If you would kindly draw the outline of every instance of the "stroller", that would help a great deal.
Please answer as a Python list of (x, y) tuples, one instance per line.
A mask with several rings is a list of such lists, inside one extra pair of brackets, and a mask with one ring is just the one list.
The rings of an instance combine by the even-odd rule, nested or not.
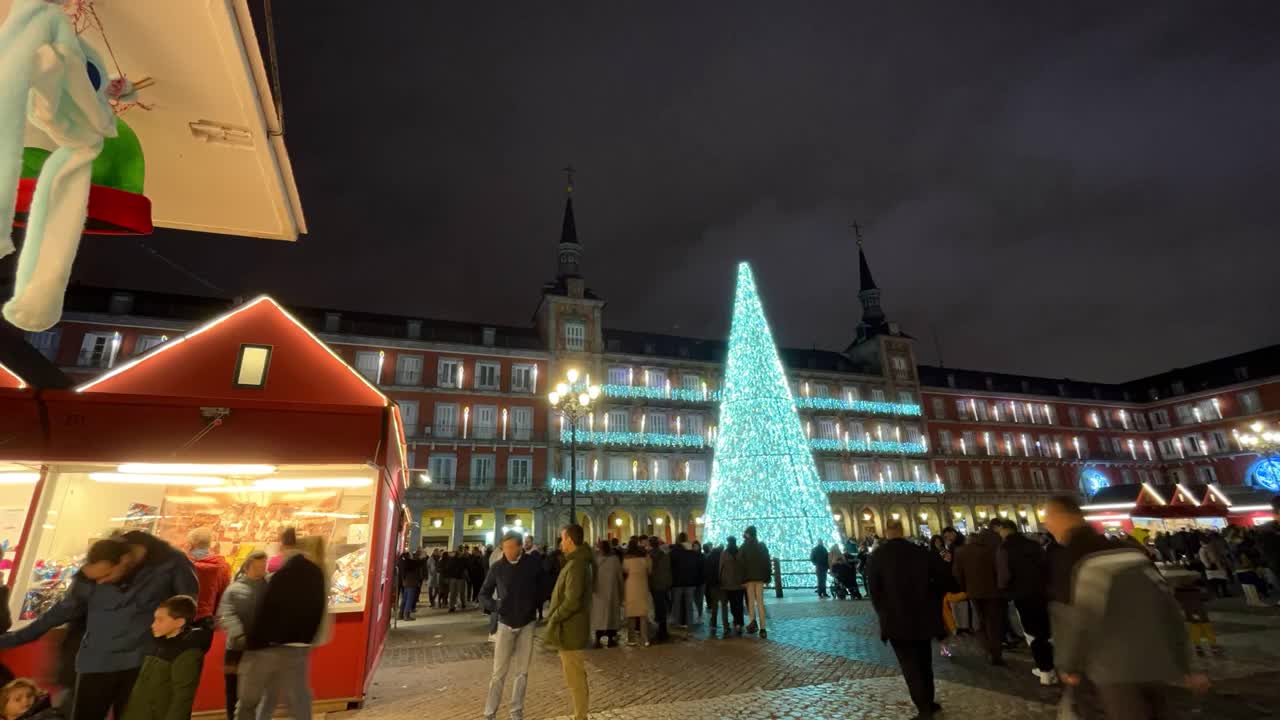
[(857, 575), (853, 559), (846, 555), (846, 562), (832, 565), (828, 571), (834, 580), (832, 589), (837, 598), (843, 600), (850, 596), (859, 600), (861, 596), (857, 583)]

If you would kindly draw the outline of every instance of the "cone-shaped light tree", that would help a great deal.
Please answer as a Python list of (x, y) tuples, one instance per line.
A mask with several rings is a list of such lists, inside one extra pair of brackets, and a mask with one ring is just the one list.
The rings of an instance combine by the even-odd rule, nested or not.
[(818, 541), (828, 545), (839, 541), (835, 523), (813, 459), (769, 325), (766, 320), (750, 266), (744, 262), (738, 265), (737, 285), (724, 379), (720, 396), (719, 425), (707, 502), (705, 538), (720, 545), (729, 534), (741, 537), (744, 527), (755, 525), (760, 540), (767, 544), (773, 557), (780, 560), (785, 586), (804, 586), (813, 583), (809, 554)]

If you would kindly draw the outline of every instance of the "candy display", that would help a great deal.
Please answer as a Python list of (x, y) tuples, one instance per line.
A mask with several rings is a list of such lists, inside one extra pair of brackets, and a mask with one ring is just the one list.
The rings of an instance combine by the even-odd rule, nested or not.
[(83, 554), (55, 561), (37, 561), (33, 570), (32, 586), (26, 593), (18, 619), (29, 620), (39, 616), (55, 605), (63, 596), (69, 587), (73, 577), (84, 560)]
[(368, 548), (362, 548), (342, 556), (337, 560), (336, 567), (332, 575), (330, 605), (340, 605), (356, 603), (362, 603), (367, 578)]

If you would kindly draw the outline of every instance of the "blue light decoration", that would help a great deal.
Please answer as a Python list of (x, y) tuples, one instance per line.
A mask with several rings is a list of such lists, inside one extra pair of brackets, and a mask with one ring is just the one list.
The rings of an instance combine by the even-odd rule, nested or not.
[(819, 439), (810, 440), (811, 449), (822, 451), (851, 452), (882, 454), (908, 454), (923, 455), (926, 451), (923, 442), (916, 443), (893, 441), (881, 441), (875, 440), (868, 442), (857, 440), (846, 441), (833, 439)]
[[(856, 400), (837, 398), (800, 397), (794, 399), (797, 408), (833, 411), (847, 411), (861, 414), (918, 417), (923, 414), (919, 404)], [(678, 388), (653, 387), (637, 385), (608, 384), (601, 386), (602, 394), (608, 398), (621, 399), (666, 400), (695, 403), (720, 401), (720, 394), (718, 390), (703, 391)]]
[(841, 492), (875, 494), (908, 495), (915, 494), (941, 494), (945, 492), (943, 485), (937, 482), (917, 481), (889, 481), (885, 482), (867, 481), (824, 481), (823, 486), (827, 492)]
[(1106, 475), (1097, 469), (1091, 468), (1086, 468), (1081, 473), (1080, 480), (1081, 486), (1090, 497), (1094, 495), (1104, 488), (1108, 487), (1109, 481)]
[[(709, 482), (703, 481), (663, 480), (580, 480), (577, 484), (577, 494), (703, 495), (708, 491)], [(945, 490), (940, 483), (920, 481), (888, 481), (883, 483), (872, 481), (822, 481), (821, 486), (825, 493), (852, 493), (886, 495), (942, 494)], [(552, 478), (547, 481), (547, 489), (553, 494), (567, 494), (571, 486), (567, 478)]]
[[(651, 433), (614, 431), (588, 431), (578, 430), (576, 442), (580, 445), (590, 445), (632, 447), (641, 446), (677, 449), (702, 449), (708, 445), (704, 435), (694, 433), (686, 434)], [(562, 444), (568, 444), (570, 440), (570, 431), (566, 429), (560, 432), (560, 440)]]
[(1251, 485), (1273, 493), (1280, 493), (1280, 457), (1266, 457), (1255, 462), (1248, 470), (1246, 474), (1246, 482)]
[(628, 385), (614, 384), (608, 384), (601, 386), (602, 394), (610, 398), (631, 399), (668, 400), (684, 402), (717, 402), (719, 397), (717, 391), (708, 390), (705, 394), (702, 390), (691, 390), (683, 388), (671, 388)]
[(840, 538), (802, 426), (758, 293), (750, 266), (744, 262), (738, 265), (735, 301), (719, 413), (720, 422), (709, 485), (704, 538), (719, 545), (730, 535), (741, 537), (744, 527), (756, 526), (759, 538), (781, 562), (782, 586), (803, 587), (813, 583), (809, 552), (819, 542), (829, 546)]
[(858, 400), (850, 400), (839, 398), (823, 397), (803, 397), (795, 399), (798, 408), (840, 411), (849, 411), (866, 414), (879, 414), (901, 416), (920, 416), (922, 413), (920, 405), (916, 404)]

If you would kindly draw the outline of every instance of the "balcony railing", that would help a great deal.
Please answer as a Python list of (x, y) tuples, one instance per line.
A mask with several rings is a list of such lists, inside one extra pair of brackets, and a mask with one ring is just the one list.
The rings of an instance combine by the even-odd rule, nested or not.
[(531, 428), (507, 426), (505, 438), (500, 425), (494, 426), (484, 425), (468, 427), (464, 438), (461, 425), (455, 424), (442, 425), (438, 424), (420, 427), (405, 426), (406, 439), (426, 439), (465, 442), (546, 442), (546, 433), (535, 433)]
[[(856, 400), (837, 398), (795, 397), (796, 408), (836, 411), (845, 411), (862, 414), (919, 417), (922, 413), (920, 404)], [(675, 387), (655, 387), (640, 385), (607, 384), (602, 387), (602, 393), (608, 398), (627, 399), (665, 400), (684, 402), (716, 402), (720, 400), (719, 390), (693, 390)]]
[[(456, 475), (445, 477), (430, 476), (426, 470), (413, 470), (411, 488), (428, 491), (505, 490), (520, 491), (533, 489), (534, 483), (530, 478), (521, 476), (514, 477), (506, 475), (484, 478), (473, 478)], [(430, 482), (426, 481), (430, 477)]]

